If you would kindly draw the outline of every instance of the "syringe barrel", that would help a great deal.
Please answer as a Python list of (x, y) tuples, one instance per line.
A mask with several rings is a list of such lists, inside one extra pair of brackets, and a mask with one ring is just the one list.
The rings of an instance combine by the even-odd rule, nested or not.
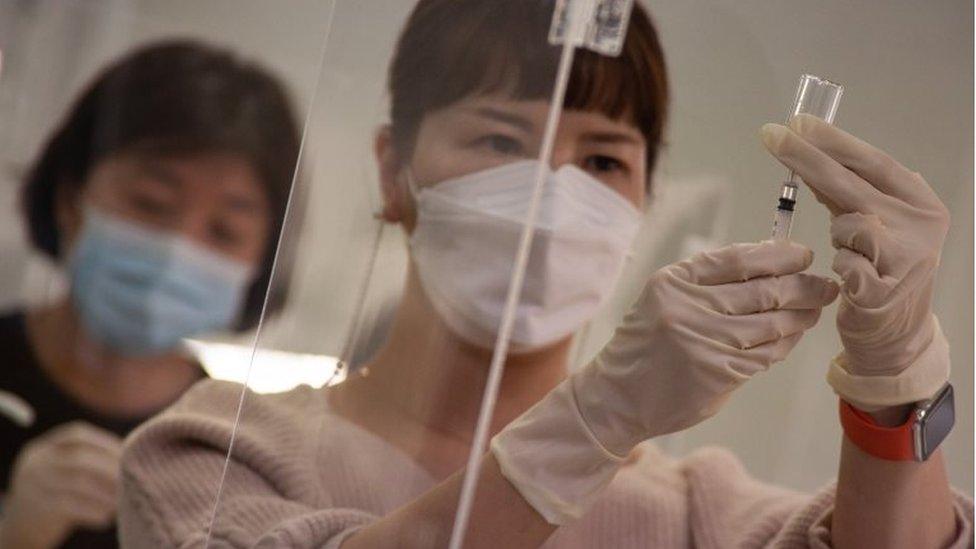
[[(795, 98), (787, 118), (787, 125), (796, 114), (809, 114), (820, 118), (829, 123), (833, 122), (844, 89), (841, 85), (826, 79), (809, 74), (804, 74), (800, 77)], [(798, 176), (790, 169), (787, 181), (783, 184), (774, 219), (773, 239), (788, 239), (791, 231), (797, 197)]]
[(787, 119), (787, 124), (795, 115), (804, 113), (819, 117), (829, 123), (833, 122), (842, 95), (844, 90), (843, 86), (832, 81), (809, 74), (804, 74), (800, 77), (795, 98)]
[(794, 213), (792, 209), (777, 208), (775, 212), (772, 235), (773, 240), (782, 240), (789, 239), (791, 231), (793, 217)]

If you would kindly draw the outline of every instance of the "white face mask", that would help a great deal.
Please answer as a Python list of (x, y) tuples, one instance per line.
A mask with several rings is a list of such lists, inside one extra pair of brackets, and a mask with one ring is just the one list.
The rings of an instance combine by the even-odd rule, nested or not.
[[(492, 348), (500, 325), (520, 236), (532, 196), (538, 161), (528, 160), (493, 168), (417, 189), (409, 171), (407, 178), (417, 206), (417, 223), (409, 243), (422, 286), (434, 307), (453, 332), (469, 342), (484, 348)], [(530, 253), (511, 338), (513, 353), (542, 348), (575, 332), (594, 316), (612, 290), (640, 224), (641, 213), (622, 196), (577, 167), (568, 165), (548, 174), (539, 208)]]

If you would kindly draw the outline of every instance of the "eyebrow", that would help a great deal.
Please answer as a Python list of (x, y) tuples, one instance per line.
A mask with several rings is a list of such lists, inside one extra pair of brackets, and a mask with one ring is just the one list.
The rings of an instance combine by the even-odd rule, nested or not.
[(144, 159), (138, 163), (140, 170), (146, 175), (157, 181), (173, 187), (178, 187), (181, 183), (181, 178), (173, 171), (169, 169), (164, 165), (149, 159)]
[(641, 139), (629, 133), (609, 131), (602, 131), (600, 132), (585, 132), (580, 136), (581, 140), (599, 143), (614, 144), (622, 143), (626, 144), (639, 145), (643, 144)]
[(222, 202), (234, 211), (250, 214), (256, 213), (260, 210), (258, 201), (252, 198), (231, 192), (224, 195)]
[[(150, 159), (145, 159), (139, 163), (141, 171), (154, 180), (174, 188), (178, 187), (183, 183), (178, 174), (163, 164)], [(231, 210), (250, 214), (259, 211), (259, 201), (253, 198), (233, 191), (224, 194), (220, 201), (231, 209)]]
[(533, 126), (532, 122), (525, 118), (502, 110), (490, 107), (479, 107), (473, 110), (478, 115), (511, 125), (527, 132), (532, 130)]

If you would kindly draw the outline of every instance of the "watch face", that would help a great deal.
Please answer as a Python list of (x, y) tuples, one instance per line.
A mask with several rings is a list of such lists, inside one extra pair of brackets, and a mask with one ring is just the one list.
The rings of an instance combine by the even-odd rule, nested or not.
[(923, 422), (921, 434), (922, 439), (923, 459), (927, 458), (939, 445), (946, 437), (954, 424), (954, 396), (952, 386), (947, 385), (945, 390), (933, 404)]

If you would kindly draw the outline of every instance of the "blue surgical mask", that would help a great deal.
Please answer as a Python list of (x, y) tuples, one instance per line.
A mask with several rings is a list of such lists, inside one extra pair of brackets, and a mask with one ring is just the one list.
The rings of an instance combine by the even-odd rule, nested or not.
[(228, 329), (238, 317), (245, 294), (253, 275), (251, 266), (205, 249), (182, 236), (153, 230), (121, 219), (90, 207), (85, 210), (84, 222), (78, 240), (69, 257), (72, 299), (85, 329), (94, 339), (122, 355), (131, 356), (159, 355), (175, 349), (183, 338)]

